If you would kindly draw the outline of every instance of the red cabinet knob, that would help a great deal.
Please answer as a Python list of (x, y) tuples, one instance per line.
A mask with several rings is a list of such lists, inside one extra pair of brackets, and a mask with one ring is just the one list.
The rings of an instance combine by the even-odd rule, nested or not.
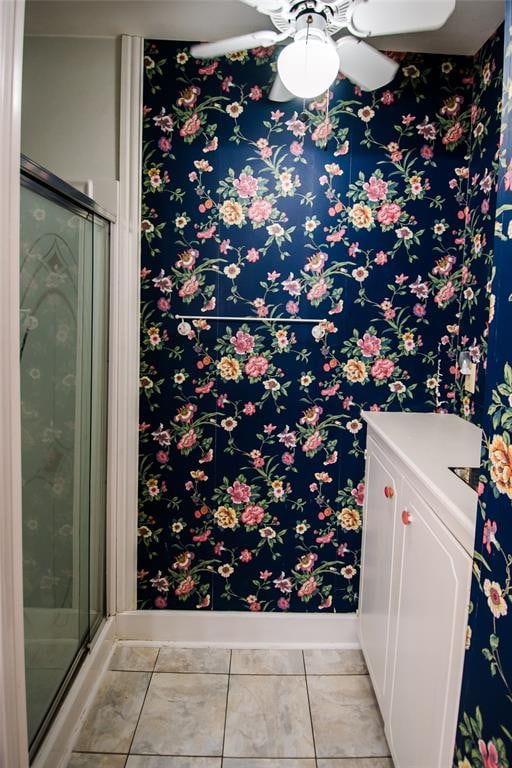
[(389, 499), (393, 498), (394, 494), (394, 490), (393, 487), (389, 486), (385, 486), (384, 489), (384, 494), (387, 499)]
[(410, 512), (406, 510), (404, 510), (401, 515), (403, 524), (406, 525), (410, 525), (412, 521), (412, 517)]

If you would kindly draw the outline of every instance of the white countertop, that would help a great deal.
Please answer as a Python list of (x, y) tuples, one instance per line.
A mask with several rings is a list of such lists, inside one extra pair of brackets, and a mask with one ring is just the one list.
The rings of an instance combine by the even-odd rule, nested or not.
[(421, 494), (468, 553), (473, 555), (477, 504), (477, 494), (466, 483), (451, 472), (447, 467), (480, 467), (482, 429), (454, 415), (426, 413), (380, 412), (363, 412), (362, 416), (368, 425), (370, 432), (394, 451), (400, 459), (416, 476), (421, 485)]

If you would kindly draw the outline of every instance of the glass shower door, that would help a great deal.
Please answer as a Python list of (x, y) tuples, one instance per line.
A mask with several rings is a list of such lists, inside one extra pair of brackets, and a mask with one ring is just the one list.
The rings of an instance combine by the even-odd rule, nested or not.
[(23, 532), (26, 675), (29, 741), (35, 751), (65, 688), (83, 655), (96, 628), (104, 617), (106, 416), (108, 224), (32, 181), (23, 180), (21, 196), (20, 301), (21, 327), (20, 350), (22, 417)]

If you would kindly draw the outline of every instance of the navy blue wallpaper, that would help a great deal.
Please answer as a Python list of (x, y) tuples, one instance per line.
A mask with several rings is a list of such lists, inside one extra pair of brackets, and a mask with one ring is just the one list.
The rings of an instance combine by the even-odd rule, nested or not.
[[(362, 409), (452, 410), (458, 397), (455, 362), (459, 339), (459, 299), (469, 286), (481, 299), (480, 272), (489, 266), (467, 253), (471, 225), (468, 157), (493, 132), (492, 114), (477, 114), (472, 95), (476, 73), (482, 79), (485, 63), (466, 58), (399, 54), (400, 72), (388, 88), (365, 95), (341, 77), (325, 98), (276, 106), (266, 99), (275, 66), (273, 49), (257, 49), (206, 62), (193, 61), (185, 44), (147, 40), (145, 61), (142, 241), (139, 607), (263, 611), (354, 611), (357, 601), (364, 482)], [(464, 312), (470, 335), (481, 339), (486, 321), (486, 307), (465, 296)], [(492, 206), (491, 191), (477, 183), (478, 194)], [(249, 317), (247, 321), (215, 321), (216, 315)], [(195, 314), (200, 318), (179, 323), (179, 314)], [(482, 90), (481, 110), (491, 109)]]
[[(512, 56), (511, 41), (512, 7), (506, 2), (503, 102), (496, 211), (494, 237), (489, 226), (485, 227), (488, 246), (495, 248), (491, 263), (491, 321), (488, 331), (488, 349), (485, 385), (480, 391), (474, 418), (485, 428), (484, 463), (481, 477), (479, 512), (477, 526), (470, 619), (467, 638), (467, 652), (461, 701), (459, 729), (454, 764), (455, 768), (509, 768), (512, 763), (512, 511), (512, 354), (510, 342), (510, 330), (512, 323), (512, 273), (510, 265), (510, 239), (512, 235), (512, 128), (510, 121), (512, 110)], [(486, 278), (486, 264), (488, 260), (483, 257), (481, 286)], [(489, 164), (489, 158), (479, 164), (477, 159), (477, 172)], [(501, 52), (497, 47), (494, 54), (498, 60)], [(494, 77), (491, 89), (499, 84)], [(492, 101), (485, 108), (489, 115)], [(471, 215), (479, 216), (475, 207)]]

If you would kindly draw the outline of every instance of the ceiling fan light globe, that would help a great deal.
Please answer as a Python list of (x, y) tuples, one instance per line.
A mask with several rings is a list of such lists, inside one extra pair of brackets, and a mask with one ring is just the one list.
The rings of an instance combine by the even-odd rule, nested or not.
[(296, 96), (302, 98), (312, 98), (318, 96), (326, 91), (334, 81), (339, 71), (339, 58), (335, 47), (330, 39), (320, 39), (313, 37), (308, 40), (302, 39), (296, 40), (284, 48), (277, 61), (278, 73), (286, 89)]

